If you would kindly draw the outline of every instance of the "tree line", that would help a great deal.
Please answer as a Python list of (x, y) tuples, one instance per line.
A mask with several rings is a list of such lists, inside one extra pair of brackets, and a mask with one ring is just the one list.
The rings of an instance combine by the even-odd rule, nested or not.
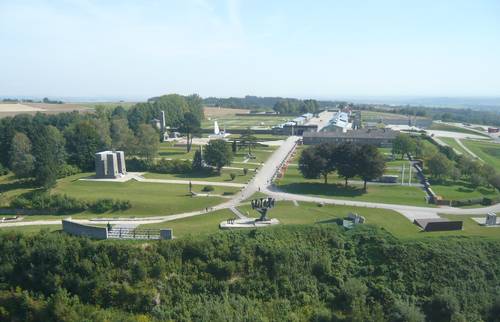
[(165, 111), (167, 125), (190, 134), (196, 132), (203, 117), (202, 99), (197, 95), (183, 96), (173, 94), (163, 96), (145, 103), (139, 103), (127, 110), (120, 106), (113, 109), (97, 107), (95, 113), (80, 114), (75, 112), (50, 115), (39, 113), (33, 116), (23, 114), (0, 119), (0, 169), (8, 168), (19, 178), (33, 178), (37, 185), (48, 188), (53, 186), (57, 178), (83, 171), (90, 171), (94, 169), (94, 158), (96, 152), (108, 149), (123, 150), (128, 155), (133, 155), (152, 160), (156, 155), (160, 140), (159, 130), (151, 124), (152, 119), (160, 117), (160, 111)]
[(305, 178), (312, 179), (323, 177), (325, 185), (328, 181), (328, 175), (333, 172), (337, 173), (339, 177), (344, 178), (346, 187), (349, 179), (359, 176), (364, 181), (364, 190), (366, 191), (367, 182), (372, 180), (377, 179), (383, 175), (385, 168), (385, 158), (374, 145), (358, 145), (346, 143), (338, 145), (331, 143), (322, 143), (320, 144), (311, 146), (305, 149), (302, 153), (299, 160), (299, 169), (301, 173)]
[(277, 321), (415, 321), (499, 321), (500, 311), (500, 244), (497, 239), (461, 238), (422, 239), (418, 241), (402, 241), (381, 230), (366, 224), (349, 231), (333, 224), (317, 224), (308, 226), (287, 226), (251, 231), (227, 231), (208, 236), (192, 236), (177, 240), (134, 245), (110, 241), (105, 243), (48, 232), (32, 235), (0, 233), (0, 321)]

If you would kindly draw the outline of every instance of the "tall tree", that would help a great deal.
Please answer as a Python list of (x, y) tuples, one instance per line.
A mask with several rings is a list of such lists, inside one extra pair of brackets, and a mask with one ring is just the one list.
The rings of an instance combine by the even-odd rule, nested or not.
[(417, 146), (415, 140), (410, 137), (409, 135), (400, 133), (402, 134), (397, 135), (393, 142), (392, 149), (392, 153), (396, 155), (399, 154), (401, 155), (401, 158), (403, 158), (405, 154), (415, 152)]
[(183, 119), (180, 126), (180, 131), (186, 134), (186, 138), (187, 142), (186, 146), (188, 154), (191, 151), (193, 136), (198, 135), (201, 133), (201, 125), (200, 121), (194, 113), (190, 112), (185, 112), (184, 115)]
[(317, 178), (322, 176), (326, 185), (328, 182), (328, 176), (331, 172), (335, 171), (335, 165), (334, 158), (336, 154), (334, 145), (329, 143), (323, 143), (318, 145), (310, 147), (303, 151), (299, 160), (299, 170), (305, 178)]
[(220, 175), (222, 167), (230, 165), (233, 159), (233, 155), (231, 150), (224, 140), (211, 140), (205, 148), (203, 157), (206, 163), (216, 168), (219, 175)]
[(31, 142), (25, 134), (21, 132), (17, 132), (12, 139), (10, 155), (10, 169), (14, 172), (17, 177), (22, 178), (30, 177), (33, 175), (34, 165), (34, 158), (32, 154), (32, 147)]
[(86, 120), (78, 122), (67, 128), (65, 132), (66, 145), (70, 163), (75, 165), (85, 171), (91, 171), (94, 167), (95, 153), (106, 148), (94, 123)]
[(383, 156), (375, 146), (371, 145), (362, 145), (357, 153), (357, 159), (355, 163), (358, 168), (358, 175), (363, 179), (364, 183), (364, 190), (367, 191), (367, 181), (369, 181), (380, 177), (383, 175), (385, 168), (385, 160)]
[(336, 153), (335, 162), (337, 170), (339, 176), (345, 179), (345, 186), (347, 187), (349, 179), (355, 177), (359, 172), (359, 168), (356, 163), (357, 159), (356, 155), (357, 155), (359, 147), (356, 145), (345, 143), (338, 146), (335, 151)]
[(245, 145), (248, 149), (248, 153), (251, 154), (251, 148), (255, 146), (257, 141), (257, 139), (254, 135), (252, 130), (248, 127), (245, 132), (241, 135), (240, 139), (242, 144)]
[(441, 153), (437, 153), (427, 161), (427, 166), (431, 176), (437, 179), (442, 179), (448, 177), (451, 172), (453, 168), (453, 162), (449, 160), (446, 156)]
[(65, 162), (65, 158), (66, 156), (64, 147), (65, 145), (65, 141), (63, 136), (56, 127), (48, 125), (50, 126), (39, 126), (37, 130), (37, 134), (33, 139), (33, 152), (35, 159), (35, 177), (37, 183), (47, 189), (51, 188), (55, 185), (59, 169)]
[(137, 154), (145, 158), (150, 161), (155, 157), (158, 151), (159, 145), (159, 137), (158, 132), (154, 130), (152, 126), (147, 124), (142, 124), (139, 126), (137, 140), (138, 138)]
[(117, 118), (112, 120), (111, 125), (110, 133), (112, 141), (112, 148), (118, 150), (122, 150), (130, 154), (134, 154), (134, 149), (137, 145), (135, 136), (131, 129), (129, 128), (127, 118)]

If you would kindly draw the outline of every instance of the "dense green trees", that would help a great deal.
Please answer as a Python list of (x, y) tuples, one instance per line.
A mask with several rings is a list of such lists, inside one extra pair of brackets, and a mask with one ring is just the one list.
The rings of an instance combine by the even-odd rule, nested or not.
[(349, 179), (359, 175), (364, 182), (364, 188), (366, 191), (366, 182), (382, 177), (385, 167), (385, 159), (375, 146), (346, 144), (336, 145), (329, 143), (324, 143), (309, 147), (303, 151), (299, 160), (299, 169), (303, 176), (310, 179), (314, 178), (323, 177), (325, 185), (328, 181), (328, 175), (336, 170), (339, 176), (345, 179), (346, 187)]
[(208, 237), (197, 237), (139, 245), (120, 242), (97, 242), (56, 233), (44, 233), (28, 236), (0, 232), (0, 320), (13, 321), (86, 320), (128, 321), (133, 318), (145, 321), (195, 321), (200, 320), (223, 321), (385, 321), (498, 321), (500, 278), (500, 242), (493, 240), (466, 238), (447, 238), (413, 241), (402, 241), (368, 225), (361, 225), (348, 232), (334, 225), (325, 224), (310, 226), (286, 226), (262, 230), (221, 232)]
[(138, 129), (137, 138), (137, 145), (136, 150), (136, 154), (149, 160), (153, 160), (153, 159), (157, 152), (159, 147), (159, 136), (157, 132), (150, 125), (146, 124), (141, 124)]
[(35, 164), (35, 175), (36, 183), (45, 188), (51, 188), (55, 185), (59, 169), (65, 162), (66, 156), (65, 145), (65, 141), (63, 136), (57, 128), (49, 125), (40, 127), (37, 131), (37, 135), (33, 138), (33, 154), (36, 161)]
[(12, 139), (10, 155), (10, 168), (15, 174), (18, 178), (25, 178), (33, 176), (34, 164), (35, 160), (32, 154), (32, 147), (31, 142), (27, 136), (27, 135), (21, 132), (17, 132)]
[(69, 157), (69, 161), (85, 171), (90, 171), (94, 169), (95, 153), (109, 148), (106, 144), (107, 144), (99, 132), (95, 125), (95, 123), (88, 120), (83, 120), (72, 125), (65, 130), (66, 147)]
[(318, 144), (303, 151), (299, 160), (299, 169), (305, 178), (313, 179), (322, 176), (325, 184), (328, 183), (328, 175), (332, 172), (336, 170), (336, 146), (328, 143)]
[(206, 163), (216, 168), (217, 172), (220, 174), (222, 167), (230, 165), (233, 159), (233, 154), (229, 145), (228, 146), (224, 140), (212, 140), (207, 145), (204, 150), (203, 158)]
[(273, 107), (274, 111), (280, 114), (298, 114), (311, 113), (315, 113), (319, 112), (320, 108), (319, 103), (315, 100), (310, 100), (312, 99), (307, 100), (289, 99), (282, 99), (275, 103)]
[(396, 155), (399, 154), (401, 155), (401, 158), (403, 158), (405, 154), (411, 153), (415, 152), (417, 147), (416, 144), (415, 140), (412, 139), (409, 135), (400, 133), (402, 134), (397, 135), (393, 142), (392, 149), (392, 153)]

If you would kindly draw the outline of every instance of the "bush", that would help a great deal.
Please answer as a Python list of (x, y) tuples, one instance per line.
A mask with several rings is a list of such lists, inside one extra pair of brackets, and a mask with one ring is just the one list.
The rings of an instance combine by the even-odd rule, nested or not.
[(204, 186), (202, 190), (204, 192), (210, 192), (214, 191), (214, 187), (209, 185), (208, 186)]
[(126, 161), (127, 169), (130, 171), (150, 171), (153, 167), (153, 163), (150, 161), (144, 159), (140, 159), (136, 157), (133, 158)]
[(246, 176), (247, 175), (249, 170), (247, 169), (249, 168), (244, 168), (243, 171), (244, 176)]
[(163, 158), (149, 170), (149, 171), (160, 173), (165, 173), (182, 174), (191, 172), (193, 170), (192, 163), (188, 160), (177, 160), (179, 159), (171, 160), (167, 160)]
[(472, 198), (470, 199), (465, 199), (455, 200), (451, 200), (451, 205), (454, 207), (458, 207), (476, 205), (481, 204), (484, 202), (484, 198)]
[(8, 172), (7, 168), (5, 168), (0, 162), (0, 176), (6, 175)]
[(63, 164), (58, 170), (58, 172), (57, 177), (60, 178), (68, 177), (69, 176), (74, 175), (81, 172), (81, 170), (76, 166), (68, 164)]
[(126, 200), (100, 199), (94, 202), (90, 202), (71, 197), (64, 194), (51, 194), (47, 192), (34, 192), (18, 196), (10, 202), (10, 207), (20, 209), (47, 210), (59, 214), (80, 212), (88, 209), (95, 213), (101, 213), (112, 210), (113, 211), (123, 211), (131, 208), (131, 202)]
[(236, 177), (236, 174), (234, 173), (230, 173), (230, 178), (233, 182)]

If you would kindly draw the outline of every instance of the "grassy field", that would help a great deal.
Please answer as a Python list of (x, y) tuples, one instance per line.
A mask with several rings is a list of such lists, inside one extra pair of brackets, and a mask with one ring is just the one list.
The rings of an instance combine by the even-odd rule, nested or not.
[[(178, 180), (190, 180), (205, 181), (216, 182), (239, 183), (246, 183), (252, 178), (255, 173), (254, 171), (255, 169), (250, 168), (246, 176), (244, 175), (242, 170), (230, 169), (222, 169), (221, 175), (217, 175), (216, 171), (210, 172), (206, 172), (183, 174), (169, 174), (151, 173), (147, 173), (143, 176), (146, 178), (155, 179)], [(230, 177), (230, 173), (236, 174), (236, 178), (232, 181)]]
[(472, 198), (491, 197), (498, 195), (498, 193), (495, 188), (482, 186), (480, 187), (474, 187), (468, 183), (463, 181), (457, 182), (446, 182), (437, 184), (433, 183), (432, 186), (433, 191), (445, 199), (449, 200), (472, 199)]
[(438, 138), (449, 146), (466, 156), (470, 156), (470, 154), (459, 145), (454, 138), (450, 138), (440, 137), (442, 138)]
[(213, 129), (214, 121), (217, 120), (218, 124), (221, 129), (225, 129), (224, 128), (230, 132), (231, 129), (245, 129), (249, 127), (255, 127), (270, 128), (277, 125), (290, 121), (293, 117), (266, 115), (239, 116), (231, 115), (221, 115), (221, 116), (206, 118), (202, 123), (202, 128)]
[(447, 124), (439, 123), (434, 122), (429, 128), (429, 130), (435, 130), (453, 132), (469, 134), (477, 135), (482, 136), (486, 138), (491, 138), (486, 134), (480, 133), (475, 131), (460, 127)]
[(485, 142), (473, 140), (462, 140), (461, 142), (469, 149), (485, 162), (489, 164), (494, 167), (498, 171), (500, 171), (500, 144), (495, 143), (491, 142)]
[[(77, 179), (86, 175), (79, 175), (67, 178), (58, 183), (54, 191), (78, 198), (90, 200), (95, 200), (101, 198), (108, 198), (129, 200), (132, 204), (132, 208), (122, 212), (116, 212), (99, 215), (82, 213), (82, 215), (90, 215), (93, 217), (105, 217), (112, 216), (116, 217), (127, 216), (144, 216), (167, 215), (196, 210), (216, 205), (224, 201), (225, 199), (214, 197), (190, 197), (188, 194), (188, 185), (153, 183), (145, 183), (132, 180), (124, 183), (82, 181)], [(234, 192), (239, 189), (228, 187), (213, 187), (216, 189), (210, 194), (221, 194), (224, 192)], [(202, 186), (193, 186), (194, 192), (201, 192)]]
[(368, 185), (368, 192), (364, 192), (361, 184), (355, 184), (351, 183), (347, 188), (344, 187), (343, 180), (334, 175), (330, 175), (329, 180), (330, 184), (324, 185), (322, 179), (304, 179), (297, 167), (289, 167), (284, 177), (278, 181), (279, 188), (287, 192), (331, 198), (357, 201), (378, 202), (382, 203), (401, 204), (424, 206), (429, 206), (425, 200), (425, 194), (422, 189), (415, 187), (396, 185)]
[(170, 159), (186, 159), (191, 160), (194, 156), (195, 151), (199, 149), (199, 146), (193, 145), (191, 150), (188, 154), (186, 147), (180, 146), (174, 146), (174, 144), (170, 142), (161, 142), (159, 148), (158, 153), (159, 157)]
[(219, 223), (225, 220), (235, 218), (234, 214), (230, 211), (225, 209), (202, 215), (182, 219), (154, 224), (141, 225), (140, 228), (149, 228), (153, 229), (172, 228), (173, 230), (174, 237), (179, 238), (191, 235), (194, 236), (207, 235), (219, 231)]

